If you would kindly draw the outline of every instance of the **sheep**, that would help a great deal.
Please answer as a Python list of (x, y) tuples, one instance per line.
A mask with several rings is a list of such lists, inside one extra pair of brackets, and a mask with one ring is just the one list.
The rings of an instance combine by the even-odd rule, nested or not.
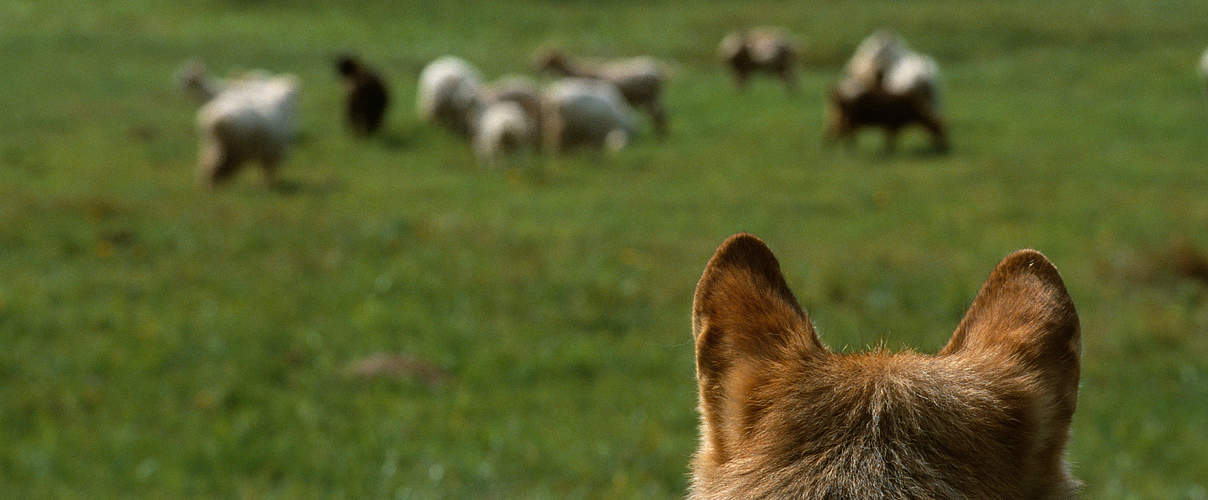
[(630, 108), (619, 91), (610, 83), (604, 81), (574, 78), (567, 78), (552, 83), (544, 92), (542, 98), (545, 147), (551, 151), (563, 151), (579, 146), (600, 147), (615, 151), (627, 145), (634, 132), (634, 125)]
[(512, 154), (524, 149), (541, 149), (542, 114), (540, 90), (532, 80), (522, 76), (508, 75), (482, 87), (480, 97), (483, 107), (472, 112), (472, 142), (475, 152), (481, 161), (489, 166), (494, 166), (502, 156)]
[(748, 79), (752, 73), (763, 72), (777, 75), (784, 83), (788, 92), (794, 92), (798, 87), (795, 66), (798, 52), (797, 44), (782, 28), (762, 27), (740, 32), (733, 32), (726, 35), (719, 45), (718, 52), (723, 61), (728, 64), (734, 76), (735, 82), (740, 90), (745, 90)]
[(874, 34), (862, 42), (847, 65), (844, 78), (831, 89), (828, 98), (830, 117), (825, 139), (828, 143), (845, 137), (850, 145), (854, 144), (855, 134), (861, 127), (876, 126), (883, 128), (886, 134), (885, 147), (886, 152), (895, 150), (897, 136), (901, 128), (916, 123), (930, 131), (935, 149), (942, 152), (948, 148), (946, 127), (939, 113), (939, 68), (931, 57), (911, 51), (899, 37), (891, 32), (881, 31)]
[(483, 104), (480, 93), (481, 78), (479, 72), (467, 62), (454, 56), (445, 56), (435, 60), (427, 65), (420, 74), (417, 95), (417, 105), (420, 116), (425, 120), (447, 128), (460, 135), (468, 137), (472, 132), (472, 118), (481, 111)]
[(200, 137), (200, 150), (197, 177), (202, 185), (212, 188), (229, 179), (248, 161), (259, 161), (268, 182), (273, 184), (277, 165), (285, 156), (294, 131), (293, 111), (300, 87), (299, 79), (292, 75), (271, 76), (264, 72), (256, 72), (236, 80), (209, 79), (201, 65), (192, 66), (193, 71), (180, 80), (186, 91), (199, 99), (207, 99), (197, 113), (197, 125)]
[(667, 119), (661, 96), (666, 76), (661, 64), (654, 57), (644, 56), (608, 61), (573, 60), (558, 50), (546, 50), (537, 57), (538, 69), (552, 71), (565, 77), (607, 81), (613, 84), (630, 106), (642, 110), (651, 116), (656, 133), (663, 138), (667, 132)]
[(536, 133), (527, 111), (517, 102), (505, 100), (489, 103), (477, 119), (473, 139), (473, 148), (480, 161), (489, 166), (495, 166), (502, 156), (513, 153), (533, 145)]
[(390, 102), (387, 87), (379, 75), (362, 64), (358, 59), (350, 55), (342, 55), (336, 59), (336, 70), (343, 80), (345, 88), (346, 112), (347, 125), (355, 136), (369, 136), (375, 133), (380, 127)]
[(537, 84), (529, 78), (518, 75), (506, 75), (489, 84), (483, 86), (481, 93), (481, 99), (489, 107), (492, 103), (503, 102), (512, 102), (520, 106), (533, 132), (534, 146), (540, 147), (540, 135), (543, 128), (541, 108), (541, 93)]

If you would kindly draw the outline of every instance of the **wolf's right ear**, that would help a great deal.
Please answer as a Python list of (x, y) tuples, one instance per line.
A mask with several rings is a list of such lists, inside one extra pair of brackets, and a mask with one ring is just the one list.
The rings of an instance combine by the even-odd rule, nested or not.
[(1020, 250), (1003, 259), (990, 275), (946, 346), (939, 352), (939, 356), (952, 355), (994, 353), (1007, 356), (1041, 376), (1041, 380), (1057, 395), (1057, 411), (1067, 421), (1074, 411), (1079, 376), (1080, 338), (1079, 320), (1073, 303), (1056, 268), (1044, 255), (1034, 250)]
[(743, 233), (732, 236), (721, 245), (709, 262), (696, 288), (692, 318), (701, 409), (706, 431), (713, 453), (724, 456), (724, 442), (736, 437), (729, 434), (742, 427), (741, 407), (749, 390), (758, 378), (763, 362), (827, 352), (782, 276), (778, 262), (768, 247), (757, 237)]

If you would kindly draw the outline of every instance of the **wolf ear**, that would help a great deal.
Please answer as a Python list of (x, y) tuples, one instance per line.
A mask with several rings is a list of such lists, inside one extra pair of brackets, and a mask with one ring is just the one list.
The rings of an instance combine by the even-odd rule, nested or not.
[(1080, 327), (1075, 307), (1056, 268), (1048, 259), (1035, 250), (1020, 250), (1006, 257), (992, 272), (946, 346), (938, 355), (961, 355), (969, 353), (997, 352), (1008, 355), (1029, 369), (1037, 371), (1042, 383), (1055, 391), (1063, 413), (1072, 414), (1076, 399), (1079, 374), (1080, 340)]
[(757, 381), (762, 363), (805, 354), (827, 352), (782, 276), (778, 261), (768, 247), (757, 237), (744, 233), (732, 236), (721, 245), (707, 265), (695, 291), (692, 319), (701, 410), (707, 438), (714, 452), (724, 456), (722, 445), (731, 431), (742, 427), (743, 404), (749, 391)]

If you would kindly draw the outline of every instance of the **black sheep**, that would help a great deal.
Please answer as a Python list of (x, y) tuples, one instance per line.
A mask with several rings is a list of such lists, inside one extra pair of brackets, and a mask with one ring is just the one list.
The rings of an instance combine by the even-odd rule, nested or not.
[(336, 69), (344, 81), (346, 98), (346, 118), (351, 131), (357, 136), (368, 136), (373, 134), (380, 128), (389, 105), (389, 93), (381, 77), (365, 66), (353, 56), (345, 55), (337, 58)]

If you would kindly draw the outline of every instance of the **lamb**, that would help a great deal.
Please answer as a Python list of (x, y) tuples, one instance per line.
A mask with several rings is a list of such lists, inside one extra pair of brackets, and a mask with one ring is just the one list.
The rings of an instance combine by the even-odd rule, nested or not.
[(524, 149), (541, 149), (542, 116), (540, 91), (535, 83), (526, 77), (510, 75), (482, 87), (481, 100), (484, 104), (480, 111), (476, 109), (471, 120), (473, 132), (472, 142), (476, 154), (483, 163), (494, 166), (503, 155), (509, 155)]
[(661, 64), (654, 57), (643, 56), (610, 61), (598, 61), (574, 60), (557, 50), (547, 50), (537, 58), (537, 65), (540, 69), (552, 71), (565, 77), (599, 80), (609, 82), (615, 86), (630, 106), (643, 110), (651, 117), (657, 134), (662, 138), (667, 132), (667, 119), (661, 96), (666, 76)]
[(798, 51), (797, 44), (782, 28), (762, 27), (748, 30), (744, 32), (733, 32), (725, 36), (719, 45), (718, 52), (723, 61), (728, 64), (734, 76), (735, 82), (740, 90), (745, 90), (748, 79), (752, 73), (761, 72), (777, 75), (784, 83), (788, 91), (793, 92), (798, 88), (795, 68)]
[(449, 129), (462, 136), (469, 137), (472, 132), (472, 120), (480, 112), (483, 105), (480, 93), (481, 77), (479, 72), (467, 62), (454, 56), (445, 56), (435, 60), (427, 65), (420, 74), (417, 94), (417, 105), (420, 116), (425, 120)]
[(542, 97), (542, 111), (544, 115), (544, 133), (545, 147), (551, 151), (563, 151), (579, 146), (600, 147), (616, 151), (627, 145), (635, 129), (630, 108), (620, 92), (610, 83), (598, 80), (570, 78), (556, 81), (547, 88)]
[(198, 111), (197, 122), (200, 138), (198, 181), (210, 189), (231, 178), (248, 161), (260, 162), (266, 179), (271, 185), (274, 181), (276, 168), (285, 155), (294, 132), (294, 107), (299, 93), (300, 83), (297, 77), (292, 75), (271, 76), (261, 73), (242, 79), (227, 81), (209, 79), (203, 72), (196, 75), (185, 88), (199, 98), (211, 96)]
[(489, 166), (495, 166), (502, 156), (514, 153), (533, 144), (537, 135), (527, 111), (517, 102), (505, 100), (489, 103), (477, 119), (473, 140), (473, 149), (481, 161)]
[(540, 146), (540, 136), (543, 126), (541, 108), (541, 93), (537, 84), (529, 78), (518, 75), (507, 75), (481, 88), (481, 97), (488, 107), (495, 103), (504, 102), (511, 102), (517, 104), (521, 109), (532, 130), (534, 146)]
[(345, 88), (346, 112), (347, 123), (353, 134), (361, 137), (373, 135), (380, 127), (390, 102), (387, 87), (379, 75), (368, 68), (352, 55), (342, 55), (336, 59), (336, 70), (343, 80)]
[(886, 134), (885, 151), (895, 150), (897, 135), (903, 127), (917, 123), (930, 131), (935, 150), (943, 151), (948, 148), (946, 128), (939, 114), (939, 67), (931, 57), (911, 51), (897, 35), (883, 31), (874, 34), (861, 43), (847, 67), (844, 79), (831, 89), (829, 97), (830, 121), (826, 135), (827, 142), (846, 137), (849, 145), (854, 144), (855, 134), (861, 127), (876, 126), (883, 128)]

